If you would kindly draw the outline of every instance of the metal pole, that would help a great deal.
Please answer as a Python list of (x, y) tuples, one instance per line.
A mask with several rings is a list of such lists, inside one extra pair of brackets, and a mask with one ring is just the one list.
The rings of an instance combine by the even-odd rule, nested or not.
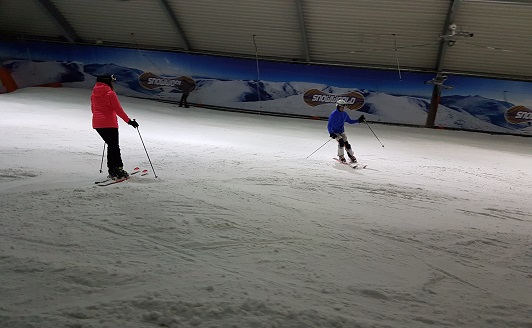
[(102, 154), (101, 163), (100, 169), (100, 173), (102, 173), (104, 157), (106, 147), (106, 143), (104, 142), (103, 150)]
[(255, 40), (256, 35), (254, 33), (253, 37), (253, 41), (255, 48), (256, 66), (257, 74), (257, 78), (256, 87), (259, 104), (259, 108), (263, 108), (261, 106), (261, 99), (259, 90), (260, 74), (259, 69), (258, 50)]
[(333, 139), (332, 138), (330, 139), (322, 145), (309, 155), (305, 158), (307, 159), (316, 152), (324, 146)]
[(364, 120), (364, 121), (368, 127), (371, 131), (382, 146), (383, 148), (384, 146), (376, 135), (373, 131), (370, 126), (367, 122), (367, 121)]
[(155, 178), (157, 178), (157, 176), (153, 166), (151, 160), (149, 156), (146, 148), (141, 135), (140, 132), (139, 128), (137, 126), (136, 130), (137, 128), (138, 133), (144, 148), (150, 164), (154, 174)]
[(402, 80), (401, 69), (400, 67), (399, 60), (397, 52), (397, 47), (396, 36), (397, 35), (393, 34), (394, 42), (394, 46), (395, 54), (397, 65), (399, 77), (399, 80), (403, 81)]

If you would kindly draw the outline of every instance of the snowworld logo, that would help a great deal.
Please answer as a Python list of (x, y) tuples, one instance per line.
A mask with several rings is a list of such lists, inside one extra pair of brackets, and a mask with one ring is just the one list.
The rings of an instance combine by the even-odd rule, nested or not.
[(142, 87), (146, 89), (151, 90), (158, 88), (168, 87), (177, 89), (181, 91), (188, 90), (189, 93), (195, 89), (195, 83), (193, 79), (187, 76), (182, 76), (174, 78), (164, 77), (160, 77), (150, 72), (146, 72), (139, 76), (139, 83)]
[(355, 91), (344, 94), (339, 95), (329, 94), (317, 89), (312, 89), (305, 92), (304, 96), (304, 100), (306, 104), (313, 107), (324, 104), (333, 103), (341, 99), (346, 100), (346, 107), (351, 110), (358, 110), (364, 105), (365, 101), (364, 96), (360, 93)]
[(506, 111), (505, 116), (506, 120), (510, 123), (515, 124), (525, 123), (528, 122), (532, 122), (532, 110), (526, 107), (522, 106), (513, 106)]

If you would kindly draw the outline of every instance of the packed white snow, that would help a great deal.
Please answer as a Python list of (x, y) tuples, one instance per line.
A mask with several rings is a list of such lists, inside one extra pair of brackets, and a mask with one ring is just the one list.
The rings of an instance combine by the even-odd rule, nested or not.
[(72, 89), (28, 88), (0, 96), (0, 322), (1, 328), (178, 327), (532, 327), (532, 150), (530, 138), (370, 124), (379, 141), (366, 124), (347, 125), (347, 133), (360, 162), (369, 167), (355, 170), (331, 160), (337, 153), (335, 141), (329, 139), (325, 121), (275, 117), (190, 108), (119, 96), (125, 111), (140, 124), (139, 131), (120, 121), (121, 149), (126, 168), (150, 169), (150, 173), (105, 188), (93, 184), (106, 176), (101, 172), (103, 141), (91, 127), (90, 90)]

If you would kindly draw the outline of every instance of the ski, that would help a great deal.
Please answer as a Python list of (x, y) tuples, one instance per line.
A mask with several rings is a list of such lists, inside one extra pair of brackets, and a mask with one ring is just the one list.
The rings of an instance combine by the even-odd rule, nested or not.
[(130, 177), (132, 176), (140, 173), (140, 176), (144, 176), (148, 174), (148, 170), (146, 169), (142, 170), (141, 171), (139, 167), (135, 167), (130, 174), (128, 178), (123, 178), (114, 180), (114, 179), (107, 178), (104, 180), (94, 182), (99, 186), (106, 186), (117, 183), (122, 182), (126, 180)]
[(347, 162), (343, 162), (337, 158), (332, 158), (339, 163), (346, 165), (354, 169), (361, 168), (361, 169), (365, 169), (367, 166), (367, 164), (353, 163)]
[(141, 172), (142, 172), (139, 167), (135, 167), (131, 173), (129, 174), (130, 176), (133, 175), (137, 174)]
[(116, 180), (110, 179), (107, 180), (103, 182), (96, 184), (99, 186), (107, 186), (118, 183), (125, 181), (129, 179), (129, 177), (125, 178), (121, 178)]

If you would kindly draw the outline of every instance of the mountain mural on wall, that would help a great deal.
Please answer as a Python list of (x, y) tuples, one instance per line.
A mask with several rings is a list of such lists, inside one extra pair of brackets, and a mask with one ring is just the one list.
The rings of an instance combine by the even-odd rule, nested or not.
[[(86, 64), (83, 68), (83, 72), (92, 76), (92, 77), (96, 77), (103, 74), (114, 74), (121, 86), (126, 86), (131, 89), (142, 93), (143, 89), (139, 84), (138, 79), (143, 72), (135, 68), (125, 67), (110, 63), (111, 64)], [(145, 93), (149, 95), (149, 92)]]
[(59, 82), (64, 83), (79, 82), (84, 80), (85, 76), (82, 70), (83, 68), (83, 64), (78, 62), (45, 62), (21, 60), (10, 60), (3, 63), (2, 66), (10, 72), (12, 77), (19, 88), (21, 88), (42, 85)]
[[(197, 88), (189, 96), (190, 103), (241, 109), (308, 116), (327, 117), (334, 108), (334, 102), (311, 107), (304, 103), (303, 96), (307, 90), (316, 89), (329, 94), (345, 94), (351, 92), (357, 92), (364, 96), (364, 106), (358, 110), (348, 111), (349, 115), (356, 119), (362, 112), (369, 121), (424, 126), (431, 99), (422, 97), (391, 94), (365, 89), (338, 87), (324, 84), (292, 81), (284, 82), (216, 79), (200, 76), (191, 76)], [(24, 60), (11, 60), (2, 64), (8, 69), (19, 86), (31, 86), (54, 82), (60, 82), (65, 86), (77, 87), (90, 89), (94, 85), (97, 76), (104, 73), (117, 76), (115, 86), (117, 93), (129, 96), (171, 101), (178, 101), (182, 93), (175, 87), (162, 87), (151, 90), (142, 87), (139, 82), (139, 76), (146, 72), (138, 69), (114, 64), (87, 64), (72, 62), (32, 62)], [(450, 95), (442, 97), (435, 124), (444, 127), (493, 132), (532, 134), (532, 130), (529, 123), (511, 124), (504, 119), (506, 110), (515, 105), (508, 102), (477, 96)], [(176, 76), (166, 76), (171, 79)]]
[(525, 128), (529, 126), (528, 124), (510, 124), (505, 118), (505, 114), (508, 109), (514, 106), (513, 104), (509, 102), (486, 98), (478, 95), (470, 96), (462, 96), (457, 95), (453, 96), (446, 96), (441, 98), (440, 104), (459, 112), (466, 112), (483, 121), (489, 122), (496, 126), (498, 126), (510, 129), (516, 129)]

